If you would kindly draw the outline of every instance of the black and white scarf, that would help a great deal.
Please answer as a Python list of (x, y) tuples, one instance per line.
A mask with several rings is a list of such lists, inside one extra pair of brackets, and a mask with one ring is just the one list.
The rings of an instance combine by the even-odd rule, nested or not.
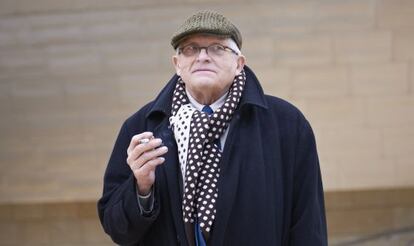
[(199, 223), (204, 235), (209, 235), (214, 220), (216, 215), (216, 204), (218, 196), (218, 183), (220, 171), (219, 163), (222, 155), (220, 149), (214, 142), (218, 141), (227, 128), (238, 105), (243, 91), (246, 78), (244, 69), (235, 78), (223, 105), (208, 117), (208, 114), (195, 109), (189, 101), (186, 92), (184, 82), (179, 78), (173, 95), (172, 106), (172, 115), (170, 118), (170, 124), (173, 128), (174, 134), (177, 144), (180, 163), (184, 181), (184, 190), (182, 207), (184, 222), (192, 224), (196, 222)]

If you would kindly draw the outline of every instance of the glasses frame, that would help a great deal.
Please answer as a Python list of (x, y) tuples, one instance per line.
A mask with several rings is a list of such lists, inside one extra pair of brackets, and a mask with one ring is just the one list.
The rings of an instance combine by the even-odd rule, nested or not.
[[(182, 47), (178, 47), (178, 54), (182, 54), (186, 57), (195, 57), (199, 55), (202, 49), (205, 49), (206, 53), (206, 54), (210, 56), (208, 52), (208, 49), (213, 46), (221, 46), (223, 49), (224, 50), (232, 53), (236, 55), (239, 55), (239, 53), (233, 49), (225, 45), (219, 44), (220, 43), (215, 43), (208, 46), (200, 46), (192, 44), (189, 44)], [(182, 51), (185, 47), (189, 47), (188, 46), (196, 47), (197, 48), (197, 52), (192, 55), (188, 56), (183, 53)]]

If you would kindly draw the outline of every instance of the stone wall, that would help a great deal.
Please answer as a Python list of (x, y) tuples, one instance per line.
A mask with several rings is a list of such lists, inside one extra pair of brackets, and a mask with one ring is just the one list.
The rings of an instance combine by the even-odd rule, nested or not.
[[(63, 211), (59, 215), (72, 214), (69, 225), (60, 225), (63, 231), (83, 228), (95, 236), (91, 239), (76, 233), (73, 239), (89, 244), (108, 244), (97, 222), (96, 214), (77, 215), (78, 207), (86, 203), (90, 212), (102, 191), (102, 176), (116, 136), (123, 120), (153, 98), (173, 73), (170, 56), (174, 53), (169, 44), (171, 35), (187, 16), (198, 10), (211, 9), (224, 13), (240, 28), (244, 39), (243, 52), (248, 60), (247, 64), (254, 69), (267, 93), (286, 99), (299, 107), (310, 121), (316, 134), (325, 189), (330, 194), (349, 192), (357, 194), (363, 190), (402, 189), (413, 187), (414, 115), (414, 0), (261, 0), (255, 1), (231, 0), (227, 1), (161, 0), (154, 1), (64, 0), (0, 0), (0, 157), (0, 211), (4, 217), (9, 211), (28, 211), (30, 219), (8, 218), (12, 227), (2, 222), (1, 235), (11, 239), (15, 233), (23, 232), (40, 240), (38, 244), (56, 243), (57, 237), (51, 232), (39, 237), (37, 232), (46, 231), (62, 219), (52, 223), (54, 210)], [(328, 218), (331, 232), (340, 235), (352, 224), (342, 223), (347, 215), (339, 216), (335, 211), (358, 211), (354, 207), (328, 206)], [(412, 217), (412, 209), (398, 211), (395, 220)], [(42, 215), (29, 213), (34, 206)], [(378, 211), (367, 206), (367, 213)], [(46, 218), (44, 223), (38, 223), (38, 218)], [(371, 215), (385, 218), (380, 213)], [(388, 226), (377, 226), (382, 230)]]
[(303, 111), (313, 126), (317, 137), (324, 181), (326, 190), (341, 190), (388, 187), (414, 186), (412, 153), (414, 149), (414, 98), (413, 94), (414, 26), (414, 2), (409, 0), (291, 1), (193, 1), (49, 1), (3, 1), (0, 6), (0, 112), (3, 116), (0, 122), (0, 194), (0, 202), (95, 200), (100, 195), (102, 175), (115, 138), (123, 120), (154, 97), (173, 73), (170, 58), (173, 52), (169, 44), (170, 36), (188, 15), (199, 9), (215, 9), (225, 14), (240, 27), (244, 38), (243, 51), (248, 59), (247, 64), (255, 70), (267, 92), (291, 101)]

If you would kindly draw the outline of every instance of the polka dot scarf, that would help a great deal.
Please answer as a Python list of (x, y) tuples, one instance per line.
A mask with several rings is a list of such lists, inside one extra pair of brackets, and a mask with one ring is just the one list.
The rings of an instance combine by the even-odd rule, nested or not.
[(170, 121), (178, 147), (179, 160), (184, 181), (184, 189), (182, 209), (185, 223), (199, 223), (204, 235), (208, 235), (211, 229), (216, 213), (216, 203), (218, 196), (218, 182), (220, 170), (219, 164), (221, 157), (221, 151), (215, 142), (219, 141), (221, 136), (228, 126), (240, 100), (246, 79), (243, 71), (236, 76), (223, 105), (209, 116), (207, 113), (196, 110), (191, 104), (186, 94), (184, 82), (179, 78), (173, 95), (172, 106), (172, 114)]

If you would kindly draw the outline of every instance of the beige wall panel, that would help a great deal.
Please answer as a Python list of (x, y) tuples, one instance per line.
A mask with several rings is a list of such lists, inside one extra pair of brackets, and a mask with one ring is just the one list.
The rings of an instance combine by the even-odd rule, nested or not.
[(350, 72), (351, 90), (353, 95), (362, 96), (388, 96), (393, 95), (398, 96), (407, 94), (409, 86), (408, 77), (408, 68), (407, 64), (401, 63), (402, 64), (394, 63), (389, 63), (387, 64), (363, 65), (355, 65), (351, 67)]
[(293, 38), (289, 38), (281, 39), (275, 42), (275, 61), (277, 65), (295, 66), (318, 65), (323, 65), (331, 63), (333, 61), (332, 42), (330, 35), (307, 35), (299, 37)]
[[(322, 181), (324, 186), (324, 190), (328, 191), (329, 190), (341, 190), (342, 188), (340, 173), (340, 162), (337, 158), (333, 157), (325, 156), (319, 156), (320, 165), (322, 177)], [(320, 139), (319, 136), (316, 136), (317, 141)], [(318, 148), (319, 151), (321, 151), (321, 148)]]
[(326, 67), (304, 68), (298, 68), (293, 70), (292, 79), (292, 96), (300, 98), (314, 98), (335, 97), (339, 97), (349, 95), (349, 85), (346, 67), (324, 66)]
[(401, 186), (413, 186), (414, 184), (414, 180), (413, 176), (414, 170), (414, 160), (410, 157), (397, 157), (396, 160), (396, 185)]
[[(5, 115), (10, 115), (12, 112), (12, 104), (11, 99), (12, 83), (6, 77), (2, 79), (0, 74), (0, 114)], [(2, 123), (4, 122), (0, 121), (0, 125), (2, 125)], [(2, 131), (0, 126), (0, 132)]]
[(13, 33), (9, 31), (5, 30), (0, 26), (0, 47), (5, 46), (11, 46), (15, 44), (16, 43), (16, 39)]
[[(144, 5), (152, 2), (150, 1), (132, 1), (124, 0), (115, 2), (106, 0), (106, 1), (87, 0), (87, 1), (76, 0), (74, 1), (63, 1), (43, 0), (39, 0), (35, 2), (26, 0), (19, 0), (11, 2), (12, 1), (3, 1), (1, 6), (2, 11), (0, 13), (4, 14), (17, 13), (28, 13), (37, 12), (60, 11), (72, 11), (90, 9), (95, 9), (99, 6), (104, 9), (106, 8), (129, 7)], [(157, 1), (159, 4), (165, 1)]]
[(291, 76), (292, 72), (291, 69), (284, 67), (276, 67), (270, 66), (272, 67), (252, 67), (256, 75), (261, 82), (262, 87), (266, 94), (274, 95), (280, 98), (286, 99), (291, 96), (292, 88)]
[(351, 127), (362, 126), (366, 124), (366, 116), (365, 103), (362, 98), (344, 97), (333, 97), (329, 98), (314, 98), (306, 100), (307, 106), (304, 112), (308, 117), (312, 125), (316, 131), (323, 131), (323, 129), (345, 129)]
[(103, 173), (114, 142), (123, 121), (146, 103), (154, 98), (172, 75), (171, 57), (174, 53), (169, 43), (170, 36), (187, 16), (199, 9), (216, 9), (228, 15), (241, 29), (244, 41), (243, 50), (249, 66), (253, 68), (267, 93), (286, 99), (302, 110), (311, 123), (316, 135), (326, 190), (335, 190), (406, 186), (414, 185), (411, 176), (413, 164), (410, 160), (414, 144), (412, 130), (414, 110), (413, 96), (414, 80), (414, 48), (413, 4), (410, 0), (288, 1), (257, 1), (253, 3), (242, 1), (128, 1), (50, 1), (8, 0), (0, 2), (0, 112), (3, 116), (0, 122), (0, 203), (13, 202), (95, 200), (101, 194)]
[(349, 31), (351, 32), (338, 32), (333, 35), (334, 57), (335, 62), (342, 63), (369, 63), (385, 61), (389, 61), (391, 59), (392, 41), (391, 31), (371, 31), (355, 32)]
[(346, 127), (348, 128), (330, 129), (322, 129), (317, 132), (319, 137), (318, 141), (320, 156), (325, 157), (332, 157), (340, 159), (347, 158), (353, 158), (357, 159), (364, 158), (378, 158), (381, 156), (383, 148), (383, 144), (381, 131), (376, 129), (371, 129), (363, 127)]
[[(120, 76), (117, 82), (119, 87), (120, 95), (118, 98), (119, 102), (121, 102), (121, 110), (125, 112), (125, 116), (129, 116), (136, 112), (139, 108), (143, 106), (152, 100), (154, 100), (160, 91), (171, 78), (173, 75), (173, 69), (168, 69), (158, 73), (147, 73), (143, 72), (138, 74), (130, 73), (126, 73)], [(122, 118), (126, 120), (126, 117)]]
[[(406, 96), (380, 96), (368, 98), (365, 99), (367, 103), (367, 121), (369, 126), (376, 127), (382, 127), (390, 129), (397, 129), (400, 127), (408, 127), (414, 124), (414, 95), (408, 95)], [(411, 141), (405, 145), (410, 145)]]
[(38, 74), (45, 70), (47, 66), (46, 59), (45, 55), (43, 51), (38, 49), (36, 50), (26, 47), (14, 47), (8, 48), (7, 46), (1, 48), (0, 53), (0, 71), (3, 76), (12, 76), (20, 73), (27, 74), (32, 71), (36, 71)]
[(414, 43), (414, 27), (410, 28), (399, 31), (398, 30), (394, 32), (393, 49), (393, 58), (398, 61), (405, 61), (410, 62), (414, 61), (414, 48), (412, 44)]
[(315, 1), (304, 1), (300, 2), (292, 1), (283, 1), (270, 6), (265, 4), (263, 10), (266, 14), (267, 12), (270, 17), (271, 22), (270, 29), (270, 34), (277, 40), (287, 38), (293, 38), (308, 34), (312, 32), (314, 27), (315, 19)]
[(370, 189), (372, 187), (384, 188), (396, 186), (396, 172), (395, 161), (392, 159), (385, 159), (381, 157), (371, 156), (367, 157), (362, 155), (355, 155), (351, 157), (348, 156), (339, 160), (339, 179), (341, 189), (344, 190)]
[(411, 62), (409, 68), (408, 78), (409, 82), (409, 87), (408, 94), (412, 96), (414, 95), (414, 63)]
[(414, 27), (414, 2), (409, 0), (377, 0), (377, 20), (379, 28), (386, 28), (397, 29), (407, 27)]
[(243, 46), (243, 54), (246, 58), (246, 63), (247, 65), (252, 64), (260, 64), (260, 66), (272, 66), (274, 61), (274, 56), (270, 55), (275, 53), (273, 42), (273, 40), (269, 38), (256, 38), (249, 40), (249, 42), (244, 45)]
[(314, 16), (316, 23), (315, 29), (319, 31), (333, 31), (362, 30), (369, 29), (375, 26), (375, 0), (367, 0), (363, 1), (355, 0), (342, 1), (338, 0), (333, 1), (327, 0), (323, 0), (321, 1), (316, 1), (317, 3)]
[[(386, 157), (401, 159), (409, 158), (414, 152), (414, 144), (410, 144), (414, 138), (414, 130), (411, 124), (410, 126), (397, 128), (387, 128), (383, 130), (384, 146), (384, 153)], [(413, 181), (414, 184), (414, 178)]]

